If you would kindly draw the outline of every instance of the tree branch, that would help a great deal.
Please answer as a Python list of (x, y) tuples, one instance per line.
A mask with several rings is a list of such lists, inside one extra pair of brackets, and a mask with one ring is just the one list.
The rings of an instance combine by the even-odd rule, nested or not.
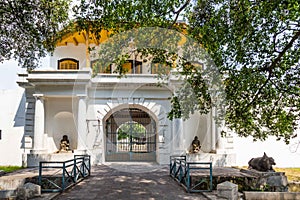
[(269, 73), (268, 77), (264, 84), (258, 89), (253, 99), (252, 100), (245, 108), (253, 104), (258, 97), (261, 92), (263, 89), (271, 79), (272, 71), (276, 66), (282, 57), (286, 52), (289, 48), (291, 48), (293, 44), (300, 36), (300, 31), (298, 31), (292, 38), (290, 41), (271, 64), (270, 66), (264, 68), (263, 70), (267, 70)]
[(293, 44), (300, 36), (300, 31), (296, 32), (295, 34), (290, 41), (285, 47), (278, 55), (271, 64), (270, 66), (266, 67), (265, 67), (261, 70), (263, 71), (267, 70), (270, 71), (274, 68), (275, 68), (278, 63), (283, 56), (286, 52), (287, 50), (291, 48)]
[(171, 27), (176, 23), (179, 16), (182, 11), (187, 7), (191, 0), (187, 0), (178, 10), (173, 13), (177, 15), (176, 16), (175, 19), (174, 19), (172, 24), (169, 26)]

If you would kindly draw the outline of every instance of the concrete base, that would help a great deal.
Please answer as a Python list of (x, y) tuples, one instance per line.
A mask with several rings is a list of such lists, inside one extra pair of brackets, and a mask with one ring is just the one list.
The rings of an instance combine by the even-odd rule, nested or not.
[(13, 177), (7, 176), (2, 176), (4, 177), (0, 177), (0, 191), (5, 190), (9, 191), (11, 190), (15, 190), (19, 187), (23, 185), (24, 185), (26, 177), (20, 176), (11, 176)]
[(250, 170), (241, 169), (240, 171), (243, 173), (245, 173), (253, 176), (257, 178), (255, 179), (253, 179), (252, 186), (253, 186), (258, 189), (265, 191), (278, 192), (287, 192), (288, 190), (288, 182), (287, 177), (286, 177), (284, 172), (262, 172), (255, 170), (252, 169)]
[(68, 160), (73, 159), (75, 154), (71, 152), (65, 152), (67, 153), (62, 153), (44, 154), (27, 154), (27, 167), (37, 167), (39, 166), (39, 162), (44, 161), (64, 161)]
[(31, 183), (26, 183), (23, 187), (19, 187), (17, 190), (17, 195), (18, 199), (31, 199), (35, 197), (40, 197), (41, 195), (41, 187), (42, 186)]
[(73, 150), (75, 156), (76, 155), (85, 155), (87, 152), (87, 150)]
[(200, 161), (201, 162), (212, 162), (212, 165), (215, 167), (230, 167), (235, 165), (236, 161), (236, 155), (234, 154), (229, 154), (223, 153), (225, 154), (220, 154), (208, 153), (200, 152), (198, 153), (192, 153), (186, 154), (187, 158), (187, 161), (192, 162)]
[(30, 150), (30, 154), (42, 154), (47, 153), (47, 150), (43, 149), (41, 150)]
[(293, 200), (300, 199), (300, 193), (298, 192), (244, 192), (244, 198), (247, 200), (290, 200), (295, 199)]
[(0, 190), (0, 199), (16, 199), (16, 194), (15, 190)]
[(218, 197), (219, 197), (232, 200), (238, 200), (238, 185), (234, 184), (230, 182), (226, 181), (226, 182), (221, 183), (217, 185), (217, 193)]

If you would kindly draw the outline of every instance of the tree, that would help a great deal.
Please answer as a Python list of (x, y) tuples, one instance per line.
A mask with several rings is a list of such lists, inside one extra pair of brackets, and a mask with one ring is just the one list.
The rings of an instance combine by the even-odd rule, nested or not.
[[(114, 62), (118, 64), (117, 73), (123, 74), (122, 64), (130, 53), (141, 54), (147, 59), (151, 53), (151, 60), (156, 63), (160, 63), (170, 68), (175, 60), (185, 83), (172, 97), (171, 102), (173, 106), (169, 114), (170, 119), (180, 117), (187, 118), (193, 112), (207, 113), (214, 106), (221, 115), (225, 108), (227, 114), (223, 115), (226, 126), (241, 136), (251, 136), (255, 139), (263, 140), (270, 136), (275, 136), (279, 139), (283, 138), (287, 144), (293, 136), (300, 114), (300, 81), (299, 45), (300, 27), (299, 4), (297, 0), (274, 0), (270, 2), (261, 0), (199, 0), (195, 1), (187, 0), (151, 0), (147, 1), (135, 0), (127, 1), (123, 0), (117, 1), (98, 0), (90, 1), (82, 0), (79, 4), (73, 7), (75, 26), (68, 25), (70, 29), (85, 30), (100, 35), (101, 30), (109, 30), (114, 34), (133, 29), (130, 33), (134, 35), (135, 28), (150, 27), (158, 27), (170, 30), (178, 30), (185, 33), (189, 38), (198, 43), (186, 42), (190, 45), (182, 45), (183, 54), (179, 55), (176, 50), (176, 45), (168, 49), (163, 49), (139, 46), (135, 46), (135, 51), (118, 57), (114, 54), (102, 51), (108, 55), (108, 59), (102, 62)], [(66, 20), (66, 1), (61, 0), (45, 1), (12, 1), (6, 0), (1, 5), (0, 13), (2, 17), (1, 29), (1, 60), (15, 57), (27, 67), (34, 66), (34, 62), (48, 50), (53, 50), (57, 33), (58, 24)], [(156, 29), (148, 34), (138, 35), (145, 44), (176, 44), (181, 40), (181, 35), (176, 35), (172, 38), (168, 37), (169, 31), (156, 42), (151, 33), (159, 33), (162, 29)], [(200, 59), (205, 61), (205, 66), (216, 66), (208, 70), (191, 62), (190, 54), (203, 55)], [(177, 23), (179, 16), (186, 17), (188, 25), (185, 29)], [(118, 39), (118, 45), (128, 46), (130, 42), (127, 36), (128, 40)], [(199, 46), (203, 47), (208, 54), (198, 51)], [(224, 87), (225, 98), (218, 92)], [(224, 101), (218, 103), (214, 100), (221, 97)], [(220, 80), (222, 84), (216, 84), (215, 80)]]
[[(88, 13), (94, 16), (106, 16), (101, 18), (101, 23), (120, 32), (133, 28), (148, 26), (157, 26), (170, 29), (179, 29), (174, 23), (183, 10), (188, 18), (189, 29), (187, 34), (199, 42), (210, 55), (220, 73), (223, 84), (225, 88), (226, 100), (224, 107), (219, 107), (219, 114), (222, 108), (226, 108), (225, 122), (227, 126), (241, 136), (251, 136), (255, 139), (263, 140), (272, 135), (279, 139), (283, 138), (287, 144), (294, 134), (299, 118), (300, 103), (299, 98), (299, 37), (300, 33), (299, 22), (299, 3), (294, 0), (283, 1), (277, 0), (271, 2), (242, 0), (238, 1), (219, 0), (215, 1), (209, 0), (200, 0), (193, 4), (189, 1), (149, 1), (109, 2), (103, 7), (96, 3), (93, 7), (85, 6), (80, 15), (84, 21)], [(212, 93), (201, 75), (202, 71), (190, 66), (187, 60), (181, 57), (179, 62), (181, 66), (181, 71), (186, 83), (172, 98), (172, 109), (169, 114), (169, 118), (180, 117), (186, 118), (196, 110), (205, 113), (214, 105)], [(153, 60), (157, 60), (161, 63), (167, 64), (173, 54), (169, 52), (165, 54), (159, 50), (136, 48), (136, 52), (146, 55), (151, 52), (153, 56)], [(185, 91), (193, 89), (193, 95)], [(89, 19), (94, 21), (98, 17)], [(122, 67), (118, 70), (122, 74)], [(180, 56), (176, 56), (177, 62)], [(113, 14), (108, 16), (104, 14)]]
[[(190, 36), (205, 48), (214, 62), (218, 71), (225, 90), (226, 98), (222, 106), (217, 107), (220, 114), (226, 108), (224, 119), (227, 126), (241, 136), (251, 136), (255, 139), (263, 140), (272, 135), (279, 139), (283, 138), (287, 144), (294, 134), (299, 118), (300, 105), (299, 96), (300, 92), (299, 85), (299, 76), (300, 72), (299, 61), (299, 37), (300, 33), (299, 20), (299, 3), (295, 0), (256, 1), (242, 0), (237, 1), (221, 0), (200, 0), (193, 3), (189, 1), (154, 1), (103, 1), (94, 1), (93, 5), (84, 1), (77, 9), (77, 21), (88, 22), (89, 26), (82, 27), (96, 27), (95, 32), (100, 29), (94, 24), (90, 26), (91, 22), (119, 32), (138, 27), (156, 26), (176, 30), (180, 29), (175, 22), (184, 11), (188, 19), (188, 36)], [(169, 115), (170, 119), (180, 117), (187, 118), (193, 112), (207, 113), (212, 106), (217, 106), (213, 100), (213, 93), (208, 86), (209, 82), (204, 77), (209, 72), (196, 68), (184, 57), (176, 55), (176, 60), (186, 83), (174, 95), (171, 101), (173, 106)], [(170, 66), (170, 58), (174, 57), (174, 52), (163, 53), (162, 49), (136, 47), (135, 52), (147, 56), (151, 53), (154, 60)], [(122, 75), (122, 62), (119, 62), (118, 72)], [(119, 60), (125, 61), (126, 56)], [(193, 95), (188, 91), (193, 90)]]
[(5, 60), (14, 59), (18, 60), (19, 64), (29, 69), (34, 69), (38, 64), (39, 57), (44, 57), (48, 52), (52, 52), (55, 46), (54, 38), (59, 30), (61, 24), (65, 22), (68, 18), (69, 0), (28, 0), (24, 1), (20, 0), (4, 0), (0, 2), (0, 58), (0, 63)]
[(300, 114), (300, 49), (300, 17), (299, 13), (300, 5), (296, 0), (253, 1), (247, 0), (232, 1), (224, 0), (215, 1), (207, 0), (199, 0), (190, 17), (190, 33), (204, 46), (211, 56), (223, 77), (226, 95), (226, 114), (225, 119), (226, 125), (240, 136), (251, 136), (255, 139), (263, 140), (272, 135), (279, 139), (283, 138), (286, 143), (294, 136)]
[(117, 132), (118, 136), (118, 140), (130, 138), (131, 137), (138, 140), (138, 139), (142, 139), (146, 137), (146, 129), (143, 125), (133, 121), (130, 121), (123, 124), (121, 124)]

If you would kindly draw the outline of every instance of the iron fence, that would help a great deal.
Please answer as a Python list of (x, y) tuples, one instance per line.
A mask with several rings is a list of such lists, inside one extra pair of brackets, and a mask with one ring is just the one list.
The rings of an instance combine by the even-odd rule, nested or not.
[[(170, 176), (185, 188), (187, 192), (199, 192), (212, 191), (212, 163), (210, 162), (187, 162), (186, 160), (186, 156), (170, 156)], [(202, 172), (210, 175), (207, 177), (202, 175), (198, 172)]]
[(41, 192), (61, 192), (81, 180), (90, 175), (91, 169), (91, 163), (89, 155), (74, 155), (74, 159), (69, 160), (65, 161), (50, 161), (52, 162), (45, 161), (41, 161), (39, 165), (39, 172), (38, 183), (41, 187)]

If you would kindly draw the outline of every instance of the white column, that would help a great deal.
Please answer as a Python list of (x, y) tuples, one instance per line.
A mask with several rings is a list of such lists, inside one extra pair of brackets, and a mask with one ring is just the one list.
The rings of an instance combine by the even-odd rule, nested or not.
[(32, 153), (38, 153), (43, 150), (44, 150), (44, 140), (43, 142), (44, 134), (44, 117), (45, 113), (44, 112), (44, 103), (43, 94), (36, 94), (32, 95), (34, 96), (36, 100), (35, 105), (35, 110), (34, 125), (34, 129), (33, 148)]
[(173, 136), (172, 140), (173, 144), (173, 153), (177, 155), (180, 155), (185, 153), (184, 143), (183, 126), (183, 120), (180, 118), (175, 118), (177, 119), (173, 119)]
[(86, 95), (77, 95), (78, 99), (79, 97), (78, 106), (78, 111), (77, 116), (78, 114), (77, 121), (77, 129), (78, 135), (77, 150), (81, 151), (82, 150), (86, 150), (86, 136), (87, 132), (86, 127)]
[(210, 114), (211, 112), (211, 153), (215, 153), (216, 151), (216, 125), (214, 117), (215, 117), (216, 108), (214, 107), (212, 107)]

